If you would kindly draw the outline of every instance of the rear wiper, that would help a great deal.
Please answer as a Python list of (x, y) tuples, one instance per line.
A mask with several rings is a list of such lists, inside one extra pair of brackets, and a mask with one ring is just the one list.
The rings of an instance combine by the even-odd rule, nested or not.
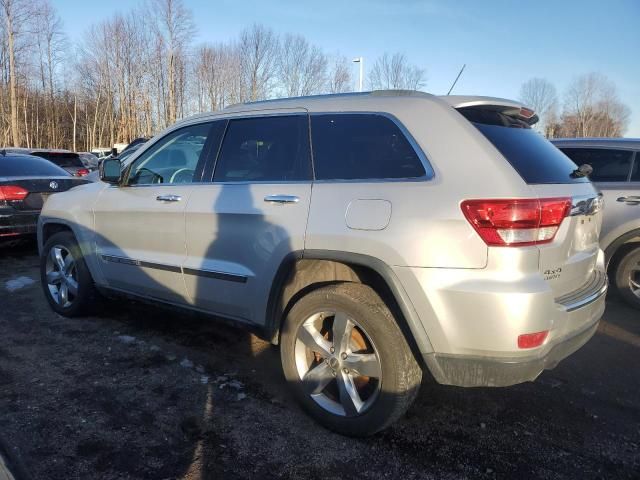
[(576, 169), (572, 172), (570, 176), (573, 178), (577, 178), (588, 177), (593, 171), (593, 169), (591, 165), (587, 164), (582, 164)]

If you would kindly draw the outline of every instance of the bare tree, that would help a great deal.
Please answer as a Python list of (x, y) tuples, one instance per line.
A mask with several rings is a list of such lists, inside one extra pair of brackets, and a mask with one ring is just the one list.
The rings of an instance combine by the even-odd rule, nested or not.
[(320, 48), (312, 45), (302, 36), (287, 34), (282, 41), (278, 57), (278, 74), (284, 94), (289, 97), (299, 96), (320, 93), (326, 84), (327, 70), (327, 58)]
[(562, 119), (562, 134), (566, 136), (587, 137), (596, 136), (613, 137), (622, 136), (627, 128), (630, 113), (629, 108), (619, 100), (615, 84), (602, 74), (596, 73), (590, 73), (576, 78), (568, 87), (565, 98), (565, 104)]
[(351, 76), (350, 63), (346, 57), (339, 55), (335, 55), (332, 60), (328, 76), (326, 91), (330, 93), (342, 93), (351, 91), (353, 87), (352, 77)]
[(184, 83), (180, 73), (184, 71), (185, 51), (190, 39), (194, 32), (194, 26), (191, 11), (185, 8), (182, 0), (153, 0), (150, 6), (155, 22), (155, 30), (158, 41), (164, 51), (166, 58), (165, 70), (168, 84), (167, 89), (167, 123), (171, 124), (176, 120), (179, 108), (179, 101), (183, 96)]
[(557, 107), (557, 96), (555, 87), (548, 80), (541, 78), (531, 78), (521, 86), (519, 98), (526, 106), (533, 109), (538, 115), (540, 119), (536, 126), (540, 132), (547, 133), (546, 130), (549, 118), (554, 118)]
[(369, 75), (370, 88), (373, 90), (382, 89), (393, 89), (418, 90), (426, 84), (426, 74), (424, 70), (410, 64), (404, 54), (398, 53), (391, 55), (385, 53), (377, 59)]
[(277, 66), (276, 61), (279, 45), (277, 35), (270, 29), (257, 23), (241, 32), (239, 46), (242, 91), (241, 92), (241, 101), (253, 101), (268, 98), (273, 90)]
[(24, 27), (27, 16), (27, 4), (25, 0), (0, 0), (0, 12), (4, 18), (5, 32), (7, 39), (7, 48), (9, 68), (9, 86), (10, 106), (11, 128), (11, 135), (14, 146), (20, 146), (21, 140), (21, 133), (19, 127), (18, 84), (18, 75), (16, 57), (17, 42), (19, 37), (22, 33), (21, 27)]
[(240, 66), (238, 49), (235, 45), (227, 44), (219, 44), (215, 45), (203, 45), (198, 48), (194, 56), (194, 85), (197, 101), (197, 111), (202, 112), (210, 110), (214, 111), (224, 108), (226, 104), (239, 102), (239, 89), (238, 80), (240, 76)]

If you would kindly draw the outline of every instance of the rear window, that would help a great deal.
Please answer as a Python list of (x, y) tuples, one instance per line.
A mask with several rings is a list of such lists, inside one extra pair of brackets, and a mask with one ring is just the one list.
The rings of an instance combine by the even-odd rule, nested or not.
[(37, 157), (24, 155), (6, 156), (0, 155), (0, 177), (27, 176), (43, 176), (47, 177), (62, 176), (70, 176), (67, 172), (48, 161)]
[(313, 154), (316, 179), (323, 180), (403, 179), (425, 177), (425, 168), (413, 147), (398, 126), (390, 119), (382, 115), (368, 114), (320, 114), (311, 116)]
[(507, 127), (479, 124), (474, 124), (483, 134), (500, 152), (528, 184), (564, 184), (589, 182), (589, 178), (583, 177), (575, 178), (571, 177), (572, 172), (577, 168), (576, 164), (541, 135), (532, 129)]
[(83, 168), (84, 166), (78, 155), (78, 154), (70, 152), (33, 152), (32, 155), (44, 158), (52, 162), (58, 166), (63, 168), (76, 167)]
[(588, 177), (595, 182), (625, 182), (628, 180), (631, 168), (633, 152), (629, 151), (613, 149), (591, 148), (562, 148), (561, 150), (578, 165), (585, 164), (589, 164), (593, 169), (593, 173)]

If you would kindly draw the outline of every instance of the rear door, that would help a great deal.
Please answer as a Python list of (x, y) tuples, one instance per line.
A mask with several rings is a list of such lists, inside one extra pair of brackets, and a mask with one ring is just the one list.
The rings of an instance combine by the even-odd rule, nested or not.
[(112, 288), (176, 303), (187, 303), (181, 267), (185, 257), (185, 241), (184, 212), (193, 188), (193, 183), (200, 180), (208, 150), (207, 140), (213, 124), (209, 122), (182, 127), (169, 133), (136, 158), (127, 171), (123, 185), (104, 188), (94, 206), (94, 239), (103, 274)]
[(599, 251), (599, 238), (602, 221), (602, 199), (587, 177), (575, 176), (576, 165), (539, 133), (532, 129), (525, 123), (502, 112), (485, 111), (478, 115), (472, 112), (465, 112), (477, 128), (496, 148), (528, 184), (533, 196), (539, 199), (570, 199), (571, 208), (559, 227), (553, 241), (538, 245), (539, 255), (539, 270), (552, 289), (556, 298), (579, 289), (593, 277)]
[(195, 186), (186, 208), (186, 240), (187, 254), (183, 266), (185, 282), (190, 301), (196, 308), (252, 323), (263, 323), (267, 300), (278, 268), (288, 255), (303, 251), (311, 190), (311, 164), (309, 146), (308, 116), (305, 110), (295, 110), (284, 114), (252, 113), (250, 117), (230, 119), (209, 182)]

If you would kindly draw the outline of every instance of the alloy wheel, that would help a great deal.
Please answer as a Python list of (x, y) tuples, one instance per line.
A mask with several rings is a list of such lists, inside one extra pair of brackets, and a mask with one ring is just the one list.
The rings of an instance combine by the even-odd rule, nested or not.
[(55, 245), (50, 250), (47, 256), (45, 273), (47, 286), (51, 296), (57, 304), (64, 308), (69, 307), (78, 295), (78, 286), (76, 262), (72, 254), (66, 247), (59, 245)]
[(629, 276), (629, 287), (632, 293), (640, 300), (640, 261), (634, 266), (632, 267)]
[(295, 347), (295, 359), (297, 371), (305, 392), (322, 408), (336, 415), (350, 417), (358, 416), (366, 412), (374, 403), (380, 391), (382, 376), (382, 367), (377, 349), (362, 327), (345, 313), (340, 311), (327, 311), (317, 313), (306, 319), (297, 331)]

